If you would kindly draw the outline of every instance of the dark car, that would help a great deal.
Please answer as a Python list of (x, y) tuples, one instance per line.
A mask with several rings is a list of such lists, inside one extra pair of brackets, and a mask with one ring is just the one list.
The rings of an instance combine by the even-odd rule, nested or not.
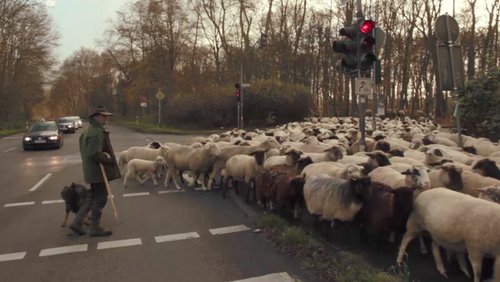
[(23, 137), (23, 149), (28, 150), (38, 148), (45, 148), (49, 147), (56, 148), (60, 148), (64, 142), (62, 133), (58, 129), (56, 122), (52, 121), (42, 121), (33, 123)]
[(75, 120), (69, 117), (64, 117), (57, 119), (57, 123), (58, 129), (62, 131), (62, 132), (66, 132), (75, 133), (77, 128), (77, 126)]

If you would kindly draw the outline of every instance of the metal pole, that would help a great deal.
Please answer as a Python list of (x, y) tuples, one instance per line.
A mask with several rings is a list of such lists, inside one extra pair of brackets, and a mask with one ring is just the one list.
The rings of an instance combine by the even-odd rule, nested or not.
[(448, 47), (449, 51), (449, 58), (451, 66), (450, 74), (452, 78), (453, 88), (453, 95), (456, 102), (456, 117), (455, 115), (456, 120), (458, 135), (458, 143), (459, 147), (463, 147), (461, 131), (460, 117), (459, 102), (457, 93), (458, 91), (456, 79), (455, 74), (454, 72), (455, 68), (453, 57), (453, 43), (451, 40), (451, 32), (449, 24), (449, 17), (446, 17), (446, 24), (448, 39), (449, 41), (445, 42)]
[(160, 126), (161, 122), (161, 100), (158, 100), (158, 126)]
[[(359, 128), (360, 128), (361, 134), (360, 146), (359, 147), (360, 151), (365, 151), (366, 146), (365, 135), (365, 106), (364, 104), (366, 100), (366, 96), (358, 94)], [(361, 0), (357, 0), (356, 26), (357, 29), (359, 29), (361, 21), (365, 18), (362, 12), (362, 7)], [(360, 58), (359, 45), (357, 51), (357, 77), (361, 79)], [(356, 42), (359, 42), (360, 38), (359, 37), (359, 31), (356, 31)], [(354, 90), (356, 94), (356, 90), (354, 89)]]
[(240, 126), (239, 128), (243, 129), (244, 127), (244, 112), (243, 108), (244, 100), (244, 96), (243, 77), (243, 65), (246, 54), (242, 59), (242, 61), (240, 67)]

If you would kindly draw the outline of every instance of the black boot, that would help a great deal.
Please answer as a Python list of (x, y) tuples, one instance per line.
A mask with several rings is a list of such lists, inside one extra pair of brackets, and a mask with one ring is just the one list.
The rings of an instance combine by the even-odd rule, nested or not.
[(108, 230), (106, 230), (100, 227), (100, 220), (102, 213), (103, 212), (93, 212), (91, 216), (91, 221), (89, 235), (91, 237), (101, 237), (108, 236), (112, 235), (112, 231)]

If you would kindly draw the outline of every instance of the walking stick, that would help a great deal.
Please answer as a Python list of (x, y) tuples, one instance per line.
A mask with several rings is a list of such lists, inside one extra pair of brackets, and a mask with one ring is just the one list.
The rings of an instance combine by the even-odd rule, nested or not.
[(111, 203), (114, 216), (117, 222), (118, 220), (118, 216), (112, 193), (103, 165), (100, 162), (99, 164), (100, 168), (105, 184), (108, 195), (108, 199), (109, 198)]

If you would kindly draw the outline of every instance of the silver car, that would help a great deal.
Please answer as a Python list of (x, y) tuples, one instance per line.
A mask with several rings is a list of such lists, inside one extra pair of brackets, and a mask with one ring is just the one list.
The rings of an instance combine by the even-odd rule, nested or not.
[(56, 122), (59, 130), (65, 133), (67, 132), (74, 133), (76, 132), (77, 126), (74, 120), (75, 119), (73, 119), (69, 117), (64, 117), (57, 119), (57, 121)]

